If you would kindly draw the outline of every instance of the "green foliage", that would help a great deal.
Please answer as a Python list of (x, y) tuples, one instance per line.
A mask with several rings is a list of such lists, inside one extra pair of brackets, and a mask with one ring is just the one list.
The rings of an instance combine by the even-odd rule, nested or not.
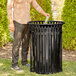
[(63, 27), (63, 48), (67, 49), (76, 50), (76, 0), (65, 0), (63, 11), (62, 18), (64, 20), (65, 24)]
[(10, 36), (9, 42), (13, 43), (14, 39)]
[(0, 46), (2, 46), (9, 41), (9, 35), (10, 37), (9, 33), (8, 24), (7, 11), (6, 12), (7, 4), (7, 0), (1, 0), (0, 3)]
[[(51, 6), (51, 0), (36, 0), (37, 2), (42, 8), (46, 13), (50, 13), (50, 17), (49, 20), (53, 20), (52, 19)], [(31, 19), (32, 21), (37, 20), (37, 21), (41, 20), (45, 20), (45, 16), (44, 16), (36, 11), (33, 7), (32, 5), (31, 7)]]

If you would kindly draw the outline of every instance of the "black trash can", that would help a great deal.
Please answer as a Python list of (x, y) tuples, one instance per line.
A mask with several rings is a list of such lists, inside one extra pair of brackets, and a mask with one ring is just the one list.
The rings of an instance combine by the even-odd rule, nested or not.
[(31, 72), (35, 72), (39, 74), (45, 74), (52, 73), (61, 72), (62, 70), (62, 25), (65, 23), (61, 21), (48, 21), (48, 24), (44, 24), (44, 21), (30, 21), (29, 23), (30, 27), (31, 39), (31, 44), (30, 42), (31, 47), (30, 52), (30, 65), (31, 63), (30, 70)]

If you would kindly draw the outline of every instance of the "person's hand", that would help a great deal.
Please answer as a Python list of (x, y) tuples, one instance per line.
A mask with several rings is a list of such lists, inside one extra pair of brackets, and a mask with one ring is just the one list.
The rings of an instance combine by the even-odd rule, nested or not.
[(13, 20), (10, 20), (9, 29), (9, 30), (14, 32), (15, 29), (14, 26)]
[(48, 16), (49, 19), (50, 15), (49, 13), (45, 13), (46, 18)]
[(9, 26), (9, 30), (14, 32), (15, 28), (14, 30), (14, 24), (10, 24)]
[(50, 15), (51, 14), (44, 12), (46, 11), (42, 10), (41, 13), (42, 14), (46, 17), (48, 16), (49, 19)]

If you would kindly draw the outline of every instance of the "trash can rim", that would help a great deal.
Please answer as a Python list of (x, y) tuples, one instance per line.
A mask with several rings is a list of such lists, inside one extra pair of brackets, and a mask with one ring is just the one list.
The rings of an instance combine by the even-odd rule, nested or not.
[[(61, 24), (65, 24), (65, 22), (63, 21), (47, 21), (50, 22), (60, 22), (56, 24), (46, 24), (49, 25), (54, 25)], [(35, 24), (32, 22), (46, 22), (44, 21), (29, 21), (28, 24)], [(36, 24), (39, 25), (47, 25), (45, 24)]]

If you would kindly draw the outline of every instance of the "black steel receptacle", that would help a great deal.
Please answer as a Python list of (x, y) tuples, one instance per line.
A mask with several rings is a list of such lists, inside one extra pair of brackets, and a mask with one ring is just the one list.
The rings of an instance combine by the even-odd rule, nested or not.
[(30, 42), (31, 47), (30, 54), (30, 65), (31, 63), (30, 70), (31, 72), (35, 72), (39, 74), (45, 74), (52, 73), (61, 72), (62, 70), (62, 25), (65, 23), (61, 21), (48, 21), (48, 24), (44, 24), (44, 21), (30, 21), (29, 23), (30, 27), (31, 39), (31, 44)]

